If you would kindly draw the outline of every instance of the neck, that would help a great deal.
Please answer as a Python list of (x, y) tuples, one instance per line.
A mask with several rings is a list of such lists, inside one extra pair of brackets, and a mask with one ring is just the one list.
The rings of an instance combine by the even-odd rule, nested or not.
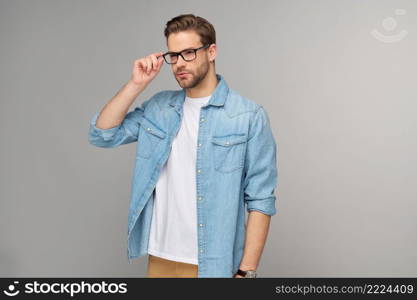
[(216, 75), (216, 74), (213, 68), (210, 68), (210, 69), (206, 76), (198, 85), (193, 88), (186, 88), (186, 95), (191, 98), (199, 98), (208, 96), (213, 93), (213, 92), (216, 88), (218, 81)]

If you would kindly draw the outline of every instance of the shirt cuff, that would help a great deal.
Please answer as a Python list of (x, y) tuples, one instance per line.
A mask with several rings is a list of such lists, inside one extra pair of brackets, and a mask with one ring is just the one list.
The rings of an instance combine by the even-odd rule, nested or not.
[(265, 214), (268, 215), (272, 216), (276, 214), (276, 210), (275, 205), (276, 196), (273, 196), (268, 198), (262, 199), (247, 199), (245, 200), (247, 204), (247, 211), (249, 212), (253, 210), (255, 210)]
[(102, 137), (104, 141), (106, 141), (111, 140), (121, 126), (121, 124), (118, 125), (114, 127), (106, 129), (97, 128), (96, 126), (96, 122), (100, 112), (96, 112), (98, 113), (95, 113), (90, 122), (91, 129), (90, 133), (93, 135), (97, 136)]

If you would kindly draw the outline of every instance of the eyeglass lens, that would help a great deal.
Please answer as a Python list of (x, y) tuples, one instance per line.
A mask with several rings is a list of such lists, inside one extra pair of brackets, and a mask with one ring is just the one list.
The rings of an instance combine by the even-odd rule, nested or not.
[[(181, 53), (183, 57), (185, 59), (183, 60), (190, 61), (194, 59), (195, 59), (195, 51), (193, 50), (186, 50), (182, 52)], [(174, 54), (170, 54), (167, 56), (169, 63), (176, 63), (178, 59), (178, 55)]]

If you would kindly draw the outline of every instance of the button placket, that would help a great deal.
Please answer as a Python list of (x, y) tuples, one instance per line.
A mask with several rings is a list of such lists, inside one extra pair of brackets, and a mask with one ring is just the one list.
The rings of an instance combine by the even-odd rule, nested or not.
[[(204, 228), (203, 224), (199, 218), (203, 218), (204, 220), (204, 213), (200, 205), (201, 201), (204, 198), (200, 194), (199, 185), (200, 187), (199, 181), (201, 178), (201, 176), (197, 176), (196, 181), (197, 179), (197, 196), (198, 194), (197, 201), (198, 199), (197, 204), (198, 230), (198, 243), (199, 253), (204, 253), (204, 248), (205, 243), (203, 240), (204, 233), (201, 231), (205, 229)], [(197, 148), (197, 163), (199, 164), (201, 160), (200, 155), (200, 150), (202, 146), (201, 140), (201, 136), (204, 135), (204, 128), (203, 130), (201, 124), (206, 121), (205, 117), (204, 116), (204, 111), (202, 108), (200, 111), (200, 120), (198, 141)], [(201, 166), (197, 165), (197, 175), (201, 175), (202, 171)], [(199, 258), (199, 264), (201, 269), (203, 269), (204, 268), (204, 264), (200, 256)]]

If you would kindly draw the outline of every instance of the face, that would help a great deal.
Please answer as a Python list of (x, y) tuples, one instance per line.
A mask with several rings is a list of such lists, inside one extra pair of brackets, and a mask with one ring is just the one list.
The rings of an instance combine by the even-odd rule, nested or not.
[[(174, 76), (181, 88), (191, 88), (195, 87), (205, 78), (208, 73), (210, 64), (210, 55), (208, 51), (213, 45), (208, 48), (198, 50), (196, 53), (196, 57), (194, 60), (187, 62), (180, 56), (178, 56), (177, 62), (171, 66)], [(194, 49), (203, 46), (200, 40), (200, 36), (194, 31), (184, 31), (176, 33), (171, 33), (168, 37), (168, 51), (179, 52), (183, 50), (191, 48)], [(180, 75), (178, 74), (185, 71), (186, 75)]]

